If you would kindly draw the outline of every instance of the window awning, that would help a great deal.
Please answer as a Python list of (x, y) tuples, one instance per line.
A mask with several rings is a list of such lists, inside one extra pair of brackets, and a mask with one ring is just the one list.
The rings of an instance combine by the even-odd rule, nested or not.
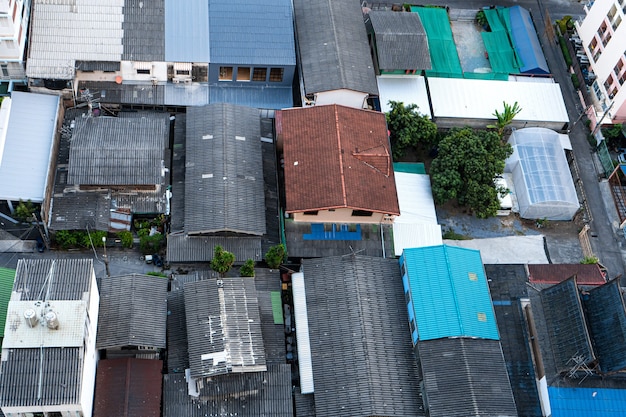
[(152, 62), (134, 62), (133, 65), (134, 69), (137, 70), (151, 70), (152, 68)]
[(192, 67), (192, 64), (190, 63), (174, 63), (174, 69), (176, 72), (187, 71), (191, 71)]

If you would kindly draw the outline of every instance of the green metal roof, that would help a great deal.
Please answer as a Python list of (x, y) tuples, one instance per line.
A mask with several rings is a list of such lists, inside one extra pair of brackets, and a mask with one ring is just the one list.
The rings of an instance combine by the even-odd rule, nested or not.
[(473, 337), (486, 339), (499, 340), (497, 325), (486, 276), (479, 251), (465, 248), (444, 245), (428, 247), (405, 249), (401, 261), (405, 263), (419, 340), (429, 340), (450, 337)]
[(8, 306), (12, 291), (16, 273), (14, 269), (0, 268), (0, 337), (4, 336), (5, 325)]
[(283, 311), (282, 306), (281, 293), (278, 291), (273, 291), (269, 294), (271, 294), (272, 309), (273, 314), (274, 324), (284, 324)]

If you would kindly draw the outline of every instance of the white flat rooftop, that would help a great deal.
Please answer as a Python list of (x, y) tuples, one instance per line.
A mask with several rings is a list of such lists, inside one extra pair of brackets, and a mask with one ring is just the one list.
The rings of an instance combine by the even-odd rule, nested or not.
[(424, 77), (412, 75), (382, 75), (377, 77), (380, 103), (382, 112), (386, 113), (392, 110), (388, 101), (395, 101), (404, 103), (404, 105), (416, 104), (420, 113), (432, 118), (430, 110), (429, 100)]

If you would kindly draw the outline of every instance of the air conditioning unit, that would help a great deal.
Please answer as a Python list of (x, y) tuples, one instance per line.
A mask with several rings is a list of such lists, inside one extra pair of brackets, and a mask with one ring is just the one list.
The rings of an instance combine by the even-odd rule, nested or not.
[(175, 78), (172, 79), (172, 82), (176, 84), (180, 83), (180, 79), (175, 77)]
[(155, 85), (158, 83), (158, 78), (156, 77), (151, 77), (150, 80), (154, 86)]
[(185, 84), (190, 84), (192, 83), (192, 79), (190, 78), (186, 78), (184, 81)]

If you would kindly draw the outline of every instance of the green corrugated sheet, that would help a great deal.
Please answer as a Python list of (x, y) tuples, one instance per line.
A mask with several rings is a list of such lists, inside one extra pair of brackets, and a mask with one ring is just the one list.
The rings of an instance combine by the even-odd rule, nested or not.
[(272, 291), (271, 294), (272, 309), (274, 321), (274, 324), (284, 324), (283, 312), (282, 307), (281, 293), (278, 291)]
[(426, 174), (425, 167), (423, 163), (398, 162), (397, 162), (393, 164), (394, 172), (400, 172), (418, 174)]
[(11, 269), (4, 268), (0, 268), (0, 337), (4, 337), (5, 326), (8, 304), (10, 299), (14, 281), (15, 279), (16, 271)]
[(520, 72), (520, 62), (518, 57), (513, 48), (510, 36), (510, 13), (508, 8), (498, 8), (496, 9), (485, 9), (484, 11), (490, 27), (491, 32), (483, 32), (481, 33), (493, 72), (504, 74), (515, 74)]

